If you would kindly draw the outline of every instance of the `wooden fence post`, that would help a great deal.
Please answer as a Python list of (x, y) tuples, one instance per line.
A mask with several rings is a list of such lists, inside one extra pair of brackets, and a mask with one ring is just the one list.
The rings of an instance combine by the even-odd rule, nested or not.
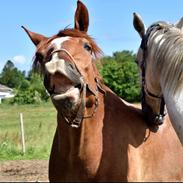
[(20, 113), (20, 122), (21, 134), (22, 148), (23, 156), (25, 153), (25, 144), (24, 131), (23, 117), (23, 115), (24, 114)]

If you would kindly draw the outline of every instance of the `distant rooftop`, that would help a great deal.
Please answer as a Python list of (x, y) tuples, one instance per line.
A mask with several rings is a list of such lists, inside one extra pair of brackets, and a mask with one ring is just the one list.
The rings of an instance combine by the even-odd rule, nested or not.
[(14, 90), (4, 85), (0, 84), (0, 92), (10, 92)]

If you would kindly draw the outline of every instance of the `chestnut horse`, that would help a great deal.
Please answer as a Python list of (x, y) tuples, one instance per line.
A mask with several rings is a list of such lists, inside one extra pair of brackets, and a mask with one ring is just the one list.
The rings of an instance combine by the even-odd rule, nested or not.
[(35, 55), (34, 68), (39, 68), (44, 76), (44, 85), (48, 92), (57, 111), (57, 127), (53, 142), (49, 163), (49, 180), (54, 182), (75, 181), (81, 182), (98, 181), (172, 181), (183, 181), (183, 150), (178, 138), (170, 123), (165, 124), (159, 128), (158, 132), (154, 129), (150, 129), (144, 121), (140, 110), (130, 105), (121, 99), (106, 86), (104, 85), (94, 62), (94, 59), (101, 51), (92, 38), (87, 35), (89, 20), (88, 11), (84, 4), (78, 1), (75, 16), (75, 27), (72, 29), (66, 29), (62, 30), (57, 34), (49, 38), (42, 35), (30, 31), (24, 28), (37, 49)]
[(165, 104), (170, 118), (173, 126), (180, 140), (183, 145), (183, 30), (182, 32), (183, 24), (183, 18), (175, 25), (165, 22), (160, 21), (153, 24), (146, 31), (145, 26), (140, 16), (134, 13), (134, 26), (137, 31), (140, 35), (142, 39), (141, 45), (137, 54), (137, 62), (140, 67), (142, 71), (142, 108), (145, 118), (151, 123), (162, 123), (165, 115)]

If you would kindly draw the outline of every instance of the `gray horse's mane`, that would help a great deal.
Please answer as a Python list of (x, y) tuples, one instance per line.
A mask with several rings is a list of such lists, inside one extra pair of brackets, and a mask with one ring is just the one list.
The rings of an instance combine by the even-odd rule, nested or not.
[(159, 73), (160, 73), (160, 81), (163, 87), (170, 92), (174, 94), (179, 91), (183, 89), (183, 33), (180, 29), (173, 25), (161, 22), (161, 27), (151, 34), (148, 41), (148, 52), (149, 58), (151, 58), (154, 60), (152, 64), (153, 64), (153, 70), (154, 74)]

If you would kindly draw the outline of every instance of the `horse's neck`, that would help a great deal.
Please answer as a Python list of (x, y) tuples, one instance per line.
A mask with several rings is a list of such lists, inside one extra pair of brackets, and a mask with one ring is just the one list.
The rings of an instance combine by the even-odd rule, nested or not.
[(182, 144), (183, 144), (183, 92), (173, 94), (168, 91), (168, 93), (166, 90), (163, 92), (166, 105), (167, 110), (173, 126)]
[[(77, 172), (86, 172), (87, 176), (95, 177), (95, 176), (101, 165), (104, 166), (108, 164), (113, 164), (117, 165), (122, 157), (126, 157), (127, 151), (129, 144), (135, 147), (138, 147), (144, 141), (146, 133), (146, 126), (142, 118), (141, 114), (137, 110), (123, 102), (122, 100), (111, 91), (107, 90), (105, 95), (100, 94), (99, 99), (99, 105), (94, 116), (91, 118), (83, 120), (80, 128), (76, 129), (69, 127), (59, 114), (58, 117), (58, 123), (57, 132), (54, 139), (54, 144), (52, 149), (51, 158), (51, 166), (54, 166), (56, 156), (60, 161), (64, 161), (65, 167), (66, 165), (72, 175)], [(106, 176), (109, 171), (107, 170), (113, 171), (110, 165), (109, 167), (104, 168), (104, 172), (107, 171)], [(111, 158), (111, 152), (115, 153), (114, 154), (115, 158)], [(120, 172), (125, 172), (127, 171), (122, 171), (120, 166)], [(122, 176), (125, 180), (126, 175)]]
[[(57, 137), (56, 137), (59, 143), (59, 147), (62, 148), (62, 154), (64, 150), (65, 155), (72, 154), (73, 158), (78, 156), (83, 157), (89, 157), (89, 159), (93, 157), (91, 149), (95, 149), (95, 153), (98, 154), (99, 159), (102, 152), (101, 148), (104, 140), (109, 139), (107, 141), (112, 144), (109, 134), (115, 134), (117, 139), (121, 138), (125, 141), (130, 139), (130, 143), (136, 146), (142, 142), (144, 138), (146, 131), (147, 127), (143, 120), (142, 121), (142, 116), (140, 110), (131, 106), (131, 105), (127, 103), (122, 100), (109, 89), (104, 88), (107, 90), (105, 95), (100, 93), (99, 100), (99, 105), (97, 108), (95, 115), (91, 118), (83, 120), (80, 128), (76, 129), (69, 127), (67, 123), (61, 118), (63, 117), (58, 117)], [(91, 113), (91, 109), (87, 109), (86, 113)]]
[[(102, 147), (103, 137), (103, 129), (104, 125), (110, 131), (111, 127), (113, 129), (115, 125), (126, 126), (130, 126), (129, 128), (133, 128), (134, 125), (131, 127), (131, 122), (127, 122), (130, 117), (126, 117), (124, 113), (121, 111), (127, 111), (131, 114), (131, 110), (130, 110), (128, 105), (126, 104), (117, 96), (109, 89), (106, 86), (105, 90), (107, 90), (105, 96), (103, 93), (99, 93), (99, 104), (93, 117), (85, 119), (81, 122), (81, 126), (78, 128), (73, 128), (68, 125), (64, 120), (62, 116), (58, 114), (58, 120), (57, 118), (58, 124), (57, 131), (58, 135), (56, 137), (58, 140), (59, 146), (61, 149), (61, 146), (68, 147), (64, 150), (66, 154), (67, 154), (71, 153), (77, 156), (79, 155), (79, 156), (83, 153), (90, 153), (88, 152), (83, 152), (85, 151), (89, 151), (91, 147), (96, 149), (96, 150), (100, 151), (101, 150), (97, 147)], [(86, 108), (85, 115), (87, 115), (92, 114), (93, 109), (94, 111), (94, 106), (91, 108)], [(63, 152), (63, 147), (62, 150)]]
[[(94, 117), (83, 119), (79, 128), (73, 128), (68, 125), (65, 121), (62, 116), (58, 114), (57, 121), (58, 121), (58, 125), (57, 129), (58, 133), (59, 146), (63, 145), (68, 147), (67, 150), (70, 151), (65, 153), (72, 153), (77, 156), (83, 153), (84, 153), (83, 150), (91, 145), (101, 143), (101, 135), (99, 138), (99, 135), (101, 131), (103, 126), (104, 106), (104, 96), (101, 92), (99, 95), (99, 104), (95, 113), (93, 116)], [(90, 108), (86, 108), (85, 113), (86, 116), (92, 114), (95, 107), (94, 105)]]

